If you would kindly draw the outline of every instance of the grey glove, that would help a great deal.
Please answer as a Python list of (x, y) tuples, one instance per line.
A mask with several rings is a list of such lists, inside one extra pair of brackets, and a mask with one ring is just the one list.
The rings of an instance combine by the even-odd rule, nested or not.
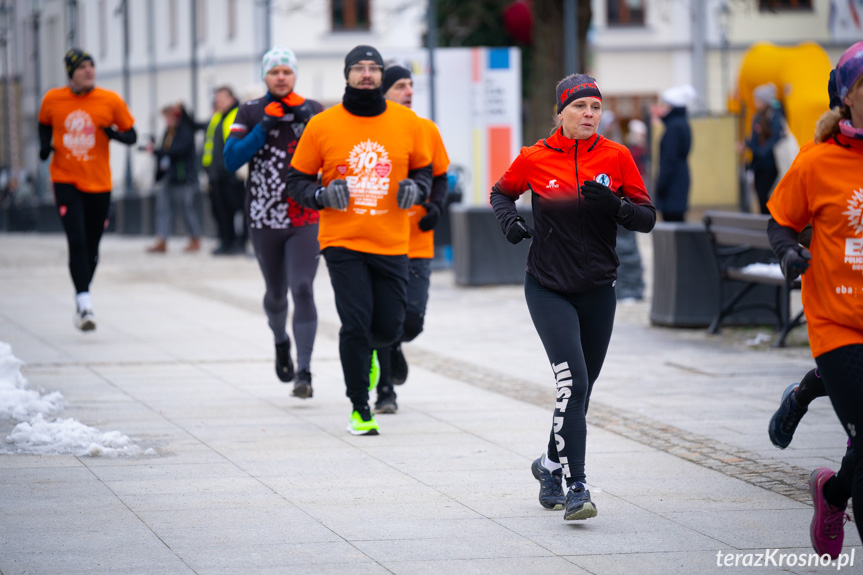
[(397, 203), (399, 208), (405, 210), (416, 204), (422, 203), (425, 199), (422, 194), (419, 187), (414, 180), (410, 178), (405, 179), (400, 181), (397, 196)]
[(336, 179), (329, 182), (328, 186), (319, 188), (315, 193), (315, 200), (321, 209), (328, 207), (339, 210), (344, 210), (348, 207), (350, 194), (346, 181), (341, 179)]

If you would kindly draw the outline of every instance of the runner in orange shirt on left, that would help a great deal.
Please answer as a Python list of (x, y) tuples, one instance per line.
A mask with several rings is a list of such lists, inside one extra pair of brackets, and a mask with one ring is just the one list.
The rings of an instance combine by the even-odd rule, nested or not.
[(96, 326), (90, 295), (90, 287), (98, 260), (99, 243), (107, 222), (112, 184), (109, 160), (109, 140), (114, 139), (126, 145), (133, 145), (137, 139), (133, 119), (125, 102), (115, 92), (95, 87), (95, 67), (91, 55), (73, 47), (64, 57), (69, 86), (49, 90), (44, 97), (39, 114), (40, 158), (44, 161), (54, 152), (50, 167), (57, 209), (67, 237), (69, 249), (69, 266), (76, 293), (75, 325), (84, 332), (94, 330)]

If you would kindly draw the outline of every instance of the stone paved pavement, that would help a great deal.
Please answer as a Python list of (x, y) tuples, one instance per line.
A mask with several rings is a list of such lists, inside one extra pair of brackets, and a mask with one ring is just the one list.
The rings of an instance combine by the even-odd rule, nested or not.
[[(588, 483), (600, 514), (587, 522), (563, 522), (561, 513), (540, 509), (529, 464), (545, 448), (553, 393), (551, 374), (518, 286), (457, 288), (450, 272), (434, 272), (425, 333), (405, 348), (412, 373), (399, 392), (399, 414), (380, 417), (381, 436), (353, 438), (344, 431), (349, 413), (337, 355), (338, 323), (324, 264), (315, 283), (320, 323), (313, 364), (315, 398), (295, 400), (273, 374), (271, 340), (260, 305), (263, 283), (254, 259), (170, 253), (163, 257), (144, 255), (145, 239), (108, 236), (93, 291), (99, 329), (83, 335), (71, 326), (73, 302), (62, 235), (0, 235), (0, 340), (11, 344), (32, 387), (61, 391), (68, 403), (64, 414), (104, 431), (119, 430), (156, 455), (130, 457), (0, 454), (0, 575), (104, 573), (138, 574), (377, 573), (549, 573), (644, 574), (834, 572), (837, 567), (717, 567), (717, 554), (808, 553), (811, 508), (805, 482), (812, 467), (837, 466), (844, 449), (844, 436), (826, 399), (813, 403), (790, 448), (780, 452), (769, 443), (765, 427), (783, 389), (813, 366), (802, 330), (787, 350), (747, 344), (759, 329), (726, 329), (721, 336), (649, 325), (649, 303), (621, 304), (605, 369), (595, 388), (588, 417)], [(863, 571), (863, 551), (853, 523), (846, 528), (846, 551), (855, 553), (854, 573)], [(649, 265), (650, 237), (639, 238)], [(16, 423), (0, 420), (0, 438)]]

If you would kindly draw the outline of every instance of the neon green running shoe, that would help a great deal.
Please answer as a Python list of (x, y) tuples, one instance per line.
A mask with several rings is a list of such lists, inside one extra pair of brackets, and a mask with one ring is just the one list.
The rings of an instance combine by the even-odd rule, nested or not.
[(372, 414), (368, 404), (352, 411), (350, 421), (347, 427), (347, 431), (353, 435), (379, 435), (379, 427)]
[(373, 350), (372, 354), (370, 370), (369, 377), (369, 386), (368, 390), (370, 391), (374, 390), (377, 386), (379, 382), (380, 378), (380, 363), (378, 357), (377, 350)]

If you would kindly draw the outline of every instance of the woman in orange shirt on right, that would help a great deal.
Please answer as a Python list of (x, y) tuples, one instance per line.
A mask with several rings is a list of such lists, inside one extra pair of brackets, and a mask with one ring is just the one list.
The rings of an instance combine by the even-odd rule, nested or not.
[[(823, 115), (816, 130), (816, 144), (798, 157), (769, 200), (768, 207), (772, 216), (767, 232), (786, 278), (793, 279), (802, 274), (802, 295), (812, 353), (835, 411), (850, 439), (853, 456), (852, 503), (859, 533), (863, 536), (859, 519), (863, 514), (863, 444), (857, 437), (858, 429), (863, 433), (863, 42), (857, 42), (842, 55), (836, 70), (836, 86), (842, 106)], [(826, 468), (817, 468), (810, 476), (809, 485), (815, 507), (809, 535), (814, 549), (835, 559), (842, 550), (847, 501), (834, 472)], [(809, 251), (797, 242), (797, 233), (811, 222), (813, 231)]]

